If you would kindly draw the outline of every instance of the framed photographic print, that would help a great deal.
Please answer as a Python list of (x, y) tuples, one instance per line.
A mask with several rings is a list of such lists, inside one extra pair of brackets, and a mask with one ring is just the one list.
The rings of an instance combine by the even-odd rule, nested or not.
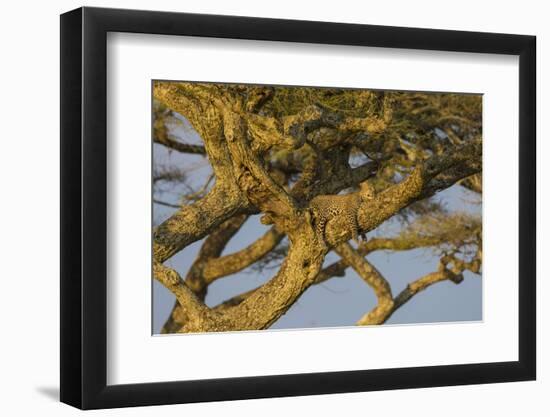
[(84, 409), (532, 380), (536, 375), (535, 328), (535, 38), (530, 36), (145, 11), (82, 8), (61, 15), (61, 401)]

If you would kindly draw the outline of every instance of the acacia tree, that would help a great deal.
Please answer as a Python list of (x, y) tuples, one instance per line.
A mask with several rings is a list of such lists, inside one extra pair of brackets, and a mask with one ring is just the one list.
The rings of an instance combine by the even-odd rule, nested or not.
[[(481, 273), (481, 218), (464, 212), (449, 212), (432, 197), (457, 183), (481, 197), (482, 144), (481, 97), (474, 95), (336, 89), (276, 87), (169, 82), (155, 82), (153, 141), (175, 151), (203, 156), (211, 166), (212, 174), (201, 189), (185, 192), (174, 213), (154, 229), (153, 248), (153, 276), (176, 296), (176, 302), (162, 332), (192, 332), (267, 329), (292, 306), (308, 287), (345, 274), (346, 268), (352, 268), (376, 294), (377, 305), (357, 320), (358, 325), (382, 324), (401, 306), (430, 285), (447, 280), (459, 284), (463, 279), (464, 270)], [(329, 218), (323, 236), (315, 229), (310, 203), (315, 196), (355, 192), (366, 181), (375, 190), (374, 196), (356, 207), (357, 226), (363, 236), (391, 218), (404, 224), (400, 232), (352, 244), (352, 231), (342, 215)], [(402, 251), (422, 247), (431, 247), (440, 257), (438, 269), (412, 282), (399, 294), (393, 294), (389, 278), (383, 276), (365, 257), (378, 250)], [(265, 284), (210, 308), (204, 302), (210, 284), (253, 265), (279, 261), (279, 269)], [(253, 243), (234, 253), (222, 255), (224, 248), (249, 217), (258, 214), (270, 229)], [(203, 243), (193, 264), (185, 274), (167, 266), (165, 262), (191, 244), (202, 239)], [(175, 115), (183, 116), (200, 136), (202, 145), (187, 143), (172, 135), (168, 126)], [(155, 173), (157, 181), (181, 181), (186, 172), (177, 168)], [(324, 258), (332, 250), (340, 257), (338, 261), (323, 269)]]

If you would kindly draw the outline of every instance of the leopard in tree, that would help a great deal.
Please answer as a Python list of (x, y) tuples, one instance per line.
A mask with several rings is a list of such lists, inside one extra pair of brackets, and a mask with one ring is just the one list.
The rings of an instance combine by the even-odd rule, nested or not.
[(374, 187), (366, 181), (360, 184), (360, 191), (344, 195), (320, 195), (313, 198), (310, 202), (310, 209), (317, 236), (326, 244), (325, 233), (327, 223), (337, 217), (343, 217), (346, 225), (346, 229), (351, 230), (352, 238), (359, 243), (359, 229), (357, 216), (360, 205), (364, 202), (371, 200), (375, 195)]

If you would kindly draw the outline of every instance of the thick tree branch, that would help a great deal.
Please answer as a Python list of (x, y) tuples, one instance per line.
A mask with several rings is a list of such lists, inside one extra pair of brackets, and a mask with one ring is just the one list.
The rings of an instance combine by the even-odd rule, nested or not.
[(182, 249), (205, 236), (226, 220), (235, 215), (244, 205), (240, 194), (236, 193), (234, 189), (216, 184), (205, 197), (190, 205), (182, 207), (168, 219), (161, 224), (156, 230), (153, 237), (153, 250), (154, 258), (159, 262), (164, 262)]
[(175, 83), (158, 81), (154, 83), (153, 92), (155, 98), (173, 111), (187, 118), (193, 127), (203, 140), (207, 156), (218, 181), (228, 184), (234, 183), (232, 163), (223, 135), (223, 124), (222, 117), (216, 103), (220, 100), (212, 86), (200, 84), (180, 83)]
[(158, 262), (153, 262), (153, 271), (154, 277), (175, 295), (177, 300), (184, 310), (189, 319), (201, 323), (208, 314), (208, 307), (204, 305), (184, 282), (176, 271), (163, 265)]
[(353, 169), (350, 169), (342, 175), (332, 177), (314, 184), (302, 191), (296, 195), (307, 200), (311, 200), (315, 196), (323, 194), (336, 194), (345, 189), (356, 185), (370, 178), (375, 175), (379, 167), (379, 163), (375, 161), (371, 161)]
[(250, 149), (247, 137), (247, 132), (244, 121), (240, 115), (227, 109), (224, 113), (224, 131), (228, 147), (233, 159), (235, 174), (238, 184), (253, 204), (260, 208), (264, 213), (269, 212), (283, 217), (290, 218), (296, 215), (297, 205), (293, 198), (278, 184), (271, 178), (259, 156)]
[(166, 117), (171, 115), (171, 111), (162, 109), (155, 105), (153, 127), (153, 141), (174, 150), (185, 153), (200, 154), (205, 155), (206, 152), (204, 146), (188, 144), (180, 142), (172, 138), (169, 133), (166, 124)]
[(252, 113), (256, 113), (267, 103), (272, 100), (274, 95), (275, 90), (273, 87), (265, 86), (260, 87), (252, 87), (247, 90), (249, 90), (247, 96), (246, 105), (245, 107), (247, 112)]
[(377, 306), (359, 320), (357, 324), (361, 325), (366, 323), (373, 324), (380, 324), (384, 322), (387, 315), (393, 308), (394, 304), (391, 288), (389, 283), (375, 267), (371, 264), (353, 248), (348, 243), (344, 243), (336, 247), (336, 251), (373, 290), (377, 298)]
[(233, 217), (222, 224), (206, 238), (193, 264), (186, 275), (185, 282), (202, 300), (205, 297), (207, 288), (210, 282), (205, 273), (209, 263), (213, 260), (219, 257), (229, 241), (239, 230), (247, 219), (247, 215), (241, 214)]
[(216, 309), (223, 312), (224, 318), (229, 319), (234, 327), (242, 330), (263, 329), (267, 328), (290, 308), (301, 294), (312, 284), (322, 264), (325, 252), (323, 247), (314, 235), (313, 230), (305, 227), (300, 238), (296, 238), (290, 248), (286, 259), (275, 277), (247, 297), (244, 301), (233, 307)]
[(225, 256), (209, 259), (205, 265), (203, 271), (203, 276), (206, 282), (210, 283), (219, 278), (233, 274), (238, 272), (253, 264), (262, 258), (268, 253), (272, 251), (280, 242), (285, 235), (279, 232), (274, 228), (272, 228), (256, 241), (244, 248), (234, 253)]
[(251, 113), (246, 115), (248, 130), (254, 140), (253, 147), (256, 152), (263, 153), (275, 146), (290, 149), (296, 149), (301, 147), (307, 139), (309, 134), (317, 130), (324, 128), (340, 133), (340, 139), (352, 133), (362, 132), (370, 135), (382, 133), (391, 121), (391, 109), (385, 107), (381, 116), (357, 117), (345, 117), (339, 112), (331, 110), (317, 103), (305, 107), (296, 114), (285, 116), (280, 119)]
[(306, 107), (296, 114), (282, 117), (282, 119), (254, 114), (246, 114), (246, 119), (249, 132), (253, 139), (253, 149), (259, 153), (263, 153), (273, 147), (277, 147), (287, 149), (299, 149), (305, 142), (309, 133), (322, 127), (330, 126), (334, 126), (335, 122), (335, 115), (316, 105), (311, 105)]

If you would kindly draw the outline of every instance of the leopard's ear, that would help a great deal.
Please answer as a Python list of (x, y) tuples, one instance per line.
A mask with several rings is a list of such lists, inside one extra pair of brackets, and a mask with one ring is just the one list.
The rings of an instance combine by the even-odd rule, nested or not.
[(373, 185), (368, 181), (363, 181), (365, 182), (360, 183), (360, 192), (363, 197), (367, 199), (373, 198), (375, 195), (375, 189)]

